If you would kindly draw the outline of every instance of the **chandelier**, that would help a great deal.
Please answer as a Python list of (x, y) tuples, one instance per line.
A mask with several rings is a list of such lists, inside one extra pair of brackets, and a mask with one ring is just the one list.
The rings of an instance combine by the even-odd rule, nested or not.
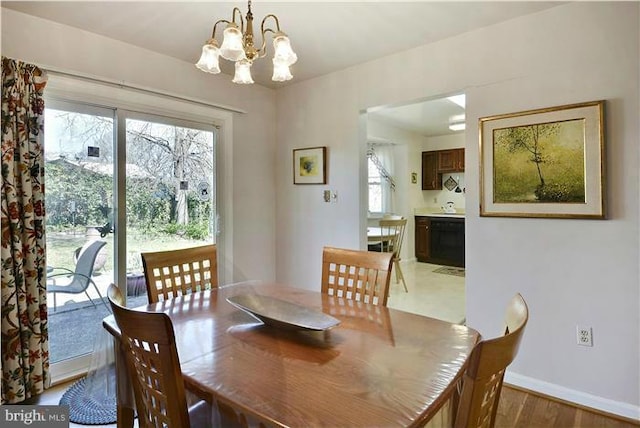
[[(260, 47), (254, 46), (253, 15), (251, 9), (251, 0), (248, 0), (248, 11), (244, 20), (239, 8), (234, 7), (231, 21), (221, 19), (214, 23), (211, 37), (202, 48), (202, 54), (196, 65), (202, 71), (215, 74), (220, 73), (219, 62), (219, 57), (235, 62), (235, 74), (232, 82), (242, 84), (254, 84), (251, 74), (251, 67), (254, 60), (267, 56), (266, 41), (266, 33), (271, 32), (273, 36), (274, 55), (272, 60), (273, 64), (272, 81), (285, 81), (293, 79), (289, 67), (297, 61), (297, 56), (292, 50), (288, 36), (280, 30), (278, 18), (272, 14), (266, 15), (262, 21), (260, 31), (262, 38)], [(221, 23), (226, 23), (227, 25), (223, 32), (223, 41), (221, 47), (215, 38), (216, 27)], [(265, 27), (269, 18), (273, 19), (276, 29)], [(239, 19), (240, 27), (235, 19)]]

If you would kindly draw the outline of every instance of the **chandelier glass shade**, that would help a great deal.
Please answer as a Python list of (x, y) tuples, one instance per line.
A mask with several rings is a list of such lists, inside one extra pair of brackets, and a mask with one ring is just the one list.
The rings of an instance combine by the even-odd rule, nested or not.
[(250, 70), (251, 64), (247, 59), (236, 61), (235, 66), (235, 74), (233, 79), (233, 83), (244, 84), (253, 84), (254, 82), (252, 78)]
[(201, 70), (205, 72), (216, 74), (220, 73), (219, 62), (220, 49), (219, 48), (216, 41), (214, 39), (210, 39), (209, 43), (205, 44), (202, 49), (202, 53), (200, 58), (196, 66)]
[(272, 81), (285, 81), (289, 80), (293, 77), (288, 67), (285, 63), (279, 62), (275, 57), (272, 62), (273, 62), (273, 70)]
[[(259, 47), (254, 45), (253, 17), (251, 7), (251, 1), (248, 0), (248, 11), (244, 20), (238, 7), (233, 8), (231, 21), (221, 19), (214, 24), (211, 38), (204, 44), (200, 58), (195, 66), (205, 72), (216, 74), (220, 73), (219, 61), (220, 57), (235, 63), (235, 73), (233, 83), (246, 84), (254, 83), (251, 74), (251, 67), (254, 61), (267, 55), (266, 33), (273, 33), (273, 81), (286, 81), (292, 79), (290, 68), (297, 60), (297, 56), (292, 49), (288, 36), (280, 30), (278, 18), (272, 14), (266, 15), (262, 21), (260, 31), (262, 41)], [(222, 23), (227, 25), (223, 32), (222, 46), (215, 38), (217, 25)], [(272, 22), (276, 28), (271, 28), (267, 25)], [(240, 26), (236, 21), (237, 17)]]

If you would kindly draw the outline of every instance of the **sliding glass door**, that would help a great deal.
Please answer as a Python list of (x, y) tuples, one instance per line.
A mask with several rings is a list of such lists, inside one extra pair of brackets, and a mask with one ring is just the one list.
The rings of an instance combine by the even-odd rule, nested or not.
[[(106, 292), (108, 285), (115, 282), (126, 292), (128, 306), (139, 306), (147, 301), (140, 253), (216, 243), (217, 210), (216, 205), (215, 130), (213, 126), (159, 116), (53, 100), (48, 102), (45, 112), (45, 193), (50, 351), (53, 378), (80, 371), (88, 366), (96, 337), (102, 334), (102, 319), (109, 314)], [(72, 283), (74, 290), (63, 288)]]

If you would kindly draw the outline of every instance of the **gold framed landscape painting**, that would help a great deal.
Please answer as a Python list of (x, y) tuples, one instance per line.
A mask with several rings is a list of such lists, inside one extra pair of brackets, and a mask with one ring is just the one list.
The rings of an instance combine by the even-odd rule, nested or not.
[(312, 147), (314, 148), (296, 149), (293, 150), (293, 180), (294, 184), (326, 184), (326, 147)]
[(605, 193), (604, 170), (605, 163), (604, 118), (604, 100), (583, 103), (567, 105), (480, 118), (479, 122), (480, 144), (480, 215), (488, 217), (531, 217), (605, 219)]

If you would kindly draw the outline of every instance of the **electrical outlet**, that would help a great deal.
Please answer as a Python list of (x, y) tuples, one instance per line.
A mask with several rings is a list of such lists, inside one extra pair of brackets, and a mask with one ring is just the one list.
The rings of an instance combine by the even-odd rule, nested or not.
[(324, 190), (323, 192), (323, 196), (324, 202), (328, 202), (327, 203), (331, 202), (331, 191), (329, 190)]
[(577, 344), (584, 346), (593, 346), (592, 332), (592, 328), (590, 327), (577, 326), (576, 333), (577, 331)]

